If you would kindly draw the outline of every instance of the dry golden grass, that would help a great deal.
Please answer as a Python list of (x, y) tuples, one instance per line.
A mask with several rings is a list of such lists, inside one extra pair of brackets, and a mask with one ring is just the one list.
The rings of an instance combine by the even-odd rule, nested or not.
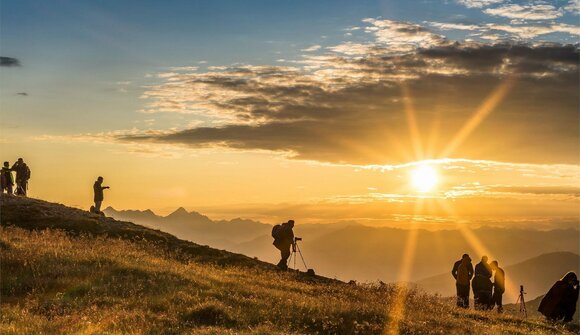
[[(389, 320), (389, 305), (398, 288), (391, 285), (350, 285), (337, 282), (321, 283), (296, 274), (232, 266), (220, 266), (175, 260), (161, 248), (145, 243), (84, 235), (73, 237), (60, 230), (30, 231), (14, 227), (6, 227), (1, 230), (2, 311), (0, 333), (5, 334), (279, 334), (297, 333), (340, 334), (381, 334)], [(400, 326), (401, 333), (410, 334), (539, 334), (568, 333), (562, 326), (549, 325), (538, 320), (524, 321), (509, 317), (499, 317), (494, 314), (457, 310), (435, 297), (412, 291), (407, 293), (405, 317)]]
[[(0, 231), (0, 309), (0, 334), (382, 334), (390, 326), (394, 299), (404, 290), (404, 314), (398, 328), (401, 334), (571, 334), (579, 331), (575, 325), (548, 324), (539, 319), (528, 320), (482, 312), (458, 310), (448, 300), (392, 285), (352, 285), (328, 279), (290, 272), (279, 272), (272, 266), (250, 259), (176, 240), (159, 233), (119, 222), (97, 219), (80, 211), (58, 207), (52, 215), (39, 217), (33, 209), (38, 205), (44, 206), (42, 212), (52, 208), (50, 204), (33, 200), (2, 201), (2, 227)], [(24, 213), (19, 204), (27, 205)]]

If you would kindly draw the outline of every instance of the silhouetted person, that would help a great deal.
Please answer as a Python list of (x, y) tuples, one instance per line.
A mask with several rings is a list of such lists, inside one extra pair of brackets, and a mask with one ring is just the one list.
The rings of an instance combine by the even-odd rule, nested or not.
[(95, 182), (93, 186), (94, 192), (94, 203), (95, 201), (94, 209), (94, 213), (101, 214), (100, 208), (101, 208), (102, 201), (104, 200), (104, 196), (103, 191), (104, 189), (108, 189), (111, 187), (107, 186), (102, 186), (103, 181), (103, 177), (99, 176), (97, 180)]
[(494, 260), (490, 264), (491, 269), (494, 271), (493, 292), (492, 298), (491, 307), (497, 306), (498, 313), (503, 313), (502, 297), (505, 290), (505, 273), (503, 269), (498, 266), (498, 262)]
[(541, 302), (538, 309), (548, 320), (555, 321), (563, 320), (565, 322), (571, 321), (574, 315), (579, 294), (579, 282), (577, 276), (574, 272), (568, 272), (564, 277), (555, 283), (544, 297)]
[(11, 170), (16, 172), (16, 194), (19, 195), (26, 196), (27, 192), (28, 184), (28, 180), (30, 179), (31, 173), (29, 168), (22, 158), (19, 158), (14, 164), (11, 169)]
[(3, 194), (5, 190), (9, 194), (13, 194), (14, 179), (13, 178), (12, 172), (10, 168), (9, 162), (4, 162), (3, 166), (0, 173), (0, 183), (2, 188), (2, 192)]
[(491, 281), (492, 273), (490, 265), (488, 263), (488, 257), (483, 255), (481, 262), (476, 265), (475, 270), (475, 276), (473, 280), (472, 285), (474, 293), (474, 305), (476, 309), (489, 309), (491, 306), (493, 285)]
[(468, 308), (469, 306), (470, 282), (473, 276), (474, 271), (472, 266), (471, 259), (468, 254), (463, 254), (462, 259), (454, 263), (453, 268), (451, 272), (456, 281), (457, 297), (457, 307)]
[(281, 254), (281, 259), (277, 265), (280, 269), (287, 270), (287, 261), (291, 254), (290, 249), (294, 244), (294, 235), (293, 230), (294, 224), (294, 220), (289, 220), (289, 221), (278, 226), (273, 228), (272, 234), (275, 239), (273, 243), (276, 248), (280, 250)]

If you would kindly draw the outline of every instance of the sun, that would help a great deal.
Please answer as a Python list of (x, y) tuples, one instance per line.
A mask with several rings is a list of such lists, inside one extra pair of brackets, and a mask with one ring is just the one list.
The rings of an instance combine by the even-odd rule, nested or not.
[(432, 167), (428, 165), (420, 165), (414, 169), (411, 173), (411, 183), (414, 188), (419, 192), (424, 193), (433, 190), (436, 185), (438, 180), (437, 171)]

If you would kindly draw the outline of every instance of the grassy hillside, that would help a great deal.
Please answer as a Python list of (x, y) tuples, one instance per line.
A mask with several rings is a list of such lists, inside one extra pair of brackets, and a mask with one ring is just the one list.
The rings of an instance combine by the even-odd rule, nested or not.
[(62, 206), (39, 201), (2, 196), (0, 212), (2, 227), (0, 231), (1, 264), (0, 333), (7, 334), (305, 334), (380, 334), (391, 329), (404, 334), (573, 334), (579, 327), (548, 324), (538, 319), (522, 320), (514, 317), (456, 309), (448, 302), (437, 297), (391, 285), (354, 285), (319, 277), (310, 277), (297, 273), (276, 271), (274, 266), (245, 257), (181, 241), (166, 234), (127, 223), (102, 218)]

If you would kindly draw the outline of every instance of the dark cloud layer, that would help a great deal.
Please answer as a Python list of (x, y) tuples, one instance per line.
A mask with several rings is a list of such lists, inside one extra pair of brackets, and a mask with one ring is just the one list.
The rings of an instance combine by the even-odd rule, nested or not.
[[(225, 147), (239, 149), (260, 149), (287, 152), (297, 158), (331, 162), (390, 164), (425, 158), (436, 158), (492, 92), (508, 80), (515, 80), (513, 87), (495, 109), (449, 156), (466, 158), (535, 163), (578, 163), (579, 113), (578, 46), (545, 43), (541, 45), (458, 43), (432, 36), (423, 28), (404, 30), (406, 35), (421, 34), (421, 39), (430, 41), (425, 45), (405, 46), (398, 42), (396, 53), (385, 42), (366, 45), (344, 44), (321, 56), (306, 56), (302, 67), (247, 66), (216, 69), (205, 73), (167, 74), (167, 81), (146, 93), (151, 100), (150, 111), (181, 112), (201, 109), (206, 113), (228, 121), (223, 125), (211, 127), (201, 127), (156, 135), (127, 135), (118, 137), (123, 141), (142, 141), (183, 144), (193, 147)], [(415, 149), (406, 111), (413, 107), (421, 140), (422, 154)], [(400, 24), (395, 30), (377, 33), (385, 39), (402, 34)]]
[(9, 57), (0, 56), (0, 66), (7, 67), (12, 67), (21, 66), (20, 62), (19, 60), (15, 58)]

